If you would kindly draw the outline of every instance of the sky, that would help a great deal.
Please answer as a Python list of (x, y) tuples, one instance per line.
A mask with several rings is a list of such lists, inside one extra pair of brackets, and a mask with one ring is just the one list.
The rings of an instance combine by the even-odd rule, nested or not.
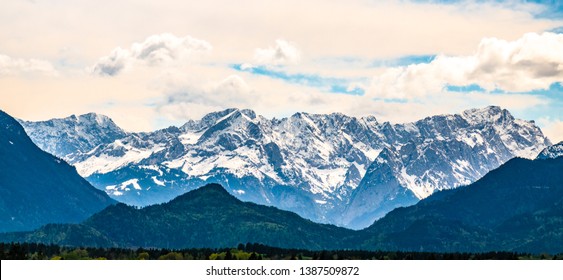
[(509, 110), (515, 117), (535, 121), (554, 144), (563, 140), (563, 6), (559, 1), (499, 1), (349, 0), (269, 1), (113, 0), (1, 0), (0, 10), (0, 109), (23, 120), (43, 120), (93, 112), (109, 116), (120, 126), (129, 131), (150, 131), (200, 118), (207, 113), (233, 107), (251, 109), (268, 118), (289, 116), (296, 112), (323, 113), (339, 112), (356, 117), (373, 115), (381, 122), (400, 123), (414, 121), (431, 115), (457, 113), (467, 109), (495, 105)]

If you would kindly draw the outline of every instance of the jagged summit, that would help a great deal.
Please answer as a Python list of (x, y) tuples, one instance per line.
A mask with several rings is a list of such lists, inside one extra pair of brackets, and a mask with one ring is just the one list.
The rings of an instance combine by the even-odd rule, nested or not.
[(71, 118), (74, 118), (77, 122), (84, 123), (88, 123), (98, 125), (102, 127), (105, 127), (117, 130), (121, 130), (114, 122), (111, 118), (105, 115), (104, 115), (91, 112), (89, 113), (83, 114), (78, 116), (72, 115)]
[(200, 131), (208, 128), (220, 122), (229, 117), (246, 117), (250, 119), (255, 119), (257, 116), (254, 111), (249, 109), (244, 109), (230, 108), (225, 110), (209, 113), (205, 115), (199, 120), (190, 120), (183, 125), (180, 129), (184, 131)]
[(41, 149), (55, 155), (59, 156), (72, 163), (74, 162), (69, 159), (78, 153), (85, 153), (90, 151), (98, 145), (112, 142), (127, 135), (125, 131), (116, 125), (109, 117), (94, 113), (89, 113), (77, 116), (75, 115), (65, 118), (52, 119), (47, 121), (31, 122), (23, 121), (21, 122), (29, 136), (33, 139), (41, 138), (46, 141), (35, 142)]

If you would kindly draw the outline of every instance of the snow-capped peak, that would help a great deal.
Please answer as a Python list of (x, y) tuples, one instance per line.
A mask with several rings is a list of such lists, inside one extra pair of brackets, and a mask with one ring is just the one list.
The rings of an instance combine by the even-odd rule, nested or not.
[(199, 120), (191, 120), (185, 123), (180, 129), (183, 131), (199, 131), (207, 129), (214, 125), (215, 125), (232, 116), (238, 113), (238, 116), (242, 116), (251, 120), (255, 119), (257, 116), (254, 111), (249, 109), (244, 109), (231, 108), (221, 111), (215, 112), (207, 114)]
[(497, 120), (501, 115), (503, 113), (508, 113), (510, 115), (507, 111), (502, 109), (498, 106), (489, 106), (484, 108), (470, 109), (463, 111), (461, 115), (469, 122), (473, 124), (478, 123), (489, 122)]
[[(109, 143), (129, 135), (114, 123), (109, 117), (103, 115), (91, 113), (77, 116), (73, 115), (69, 117), (37, 122), (21, 122), (27, 133), (35, 142), (40, 148), (48, 152), (73, 163), (71, 158), (80, 153), (87, 153), (99, 145)], [(38, 139), (42, 139), (42, 141), (35, 141)]]
[(104, 126), (109, 125), (107, 124), (114, 125), (115, 125), (112, 120), (108, 117), (104, 115), (98, 114), (92, 112), (90, 113), (84, 114), (77, 117), (74, 118), (76, 118), (78, 122), (94, 122), (99, 125)]

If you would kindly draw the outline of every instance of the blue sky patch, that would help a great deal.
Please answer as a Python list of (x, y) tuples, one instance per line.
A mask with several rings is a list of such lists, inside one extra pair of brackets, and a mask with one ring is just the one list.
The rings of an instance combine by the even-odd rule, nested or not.
[(382, 101), (386, 103), (396, 103), (405, 104), (411, 102), (412, 102), (407, 99), (403, 98), (373, 98), (373, 100), (378, 101)]
[(445, 87), (447, 91), (456, 92), (485, 92), (485, 89), (484, 89), (480, 86), (477, 84), (471, 84), (469, 85), (462, 86), (450, 85), (446, 85), (446, 87)]
[(547, 89), (535, 90), (528, 93), (530, 94), (541, 95), (546, 96), (550, 98), (558, 100), (559, 102), (563, 102), (563, 84), (560, 82), (556, 83), (551, 84), (549, 88)]
[(314, 74), (304, 74), (300, 73), (294, 74), (287, 73), (278, 67), (274, 68), (263, 66), (259, 66), (245, 67), (241, 64), (233, 64), (230, 68), (240, 71), (250, 73), (256, 75), (264, 76), (285, 81), (289, 83), (318, 88), (325, 92), (358, 95), (362, 95), (366, 92), (361, 88), (356, 87), (350, 88), (350, 84), (365, 82), (366, 78), (351, 79), (324, 77)]
[[(521, 0), (521, 2), (526, 3), (530, 3), (543, 5), (546, 8), (534, 15), (536, 18), (563, 19), (563, 1), (559, 0)], [(412, 0), (412, 2), (425, 3), (447, 4), (451, 4), (455, 5), (465, 1), (466, 0)], [(502, 4), (505, 3), (509, 6), (515, 1), (505, 0), (495, 0), (493, 1), (477, 0), (478, 3), (494, 2)]]
[(548, 30), (550, 32), (561, 34), (563, 34), (563, 26), (562, 26)]
[(501, 90), (496, 90), (489, 93), (498, 94), (512, 93), (519, 94), (527, 94), (540, 95), (552, 98), (558, 99), (563, 101), (563, 84), (560, 82), (555, 82), (557, 83), (552, 83), (548, 89), (540, 89), (524, 92), (509, 92)]
[(410, 56), (405, 56), (392, 59), (388, 59), (376, 60), (371, 63), (371, 67), (392, 67), (407, 66), (412, 64), (416, 64), (429, 63), (435, 59), (436, 55), (408, 55)]

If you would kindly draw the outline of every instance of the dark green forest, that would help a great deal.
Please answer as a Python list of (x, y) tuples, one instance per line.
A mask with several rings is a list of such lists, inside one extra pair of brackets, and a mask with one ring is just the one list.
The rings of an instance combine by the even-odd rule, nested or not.
[(563, 260), (563, 254), (533, 254), (506, 252), (466, 253), (405, 252), (342, 250), (313, 251), (307, 250), (277, 248), (254, 243), (240, 244), (235, 248), (209, 249), (185, 249), (177, 250), (142, 248), (134, 249), (112, 248), (71, 247), (33, 243), (0, 243), (0, 259), (5, 260)]
[(476, 182), (468, 186), (436, 193), (429, 197), (410, 207), (396, 209), (360, 233), (365, 239), (364, 247), (391, 251), (400, 250), (407, 251), (476, 252), (499, 251), (528, 252), (539, 254), (545, 252), (555, 254), (563, 252), (563, 156), (555, 159), (533, 160), (515, 158), (489, 173)]
[(354, 232), (350, 230), (330, 225), (318, 224), (302, 218), (294, 213), (271, 207), (240, 201), (228, 193), (221, 185), (210, 184), (201, 188), (185, 194), (165, 204), (151, 206), (140, 209), (122, 204), (113, 205), (94, 215), (79, 225), (65, 224), (50, 224), (32, 232), (0, 234), (0, 242), (29, 242), (70, 246), (135, 248), (139, 247), (164, 248), (224, 248), (235, 247), (240, 243), (259, 243), (282, 248), (298, 248), (314, 250), (349, 248), (347, 242)]

